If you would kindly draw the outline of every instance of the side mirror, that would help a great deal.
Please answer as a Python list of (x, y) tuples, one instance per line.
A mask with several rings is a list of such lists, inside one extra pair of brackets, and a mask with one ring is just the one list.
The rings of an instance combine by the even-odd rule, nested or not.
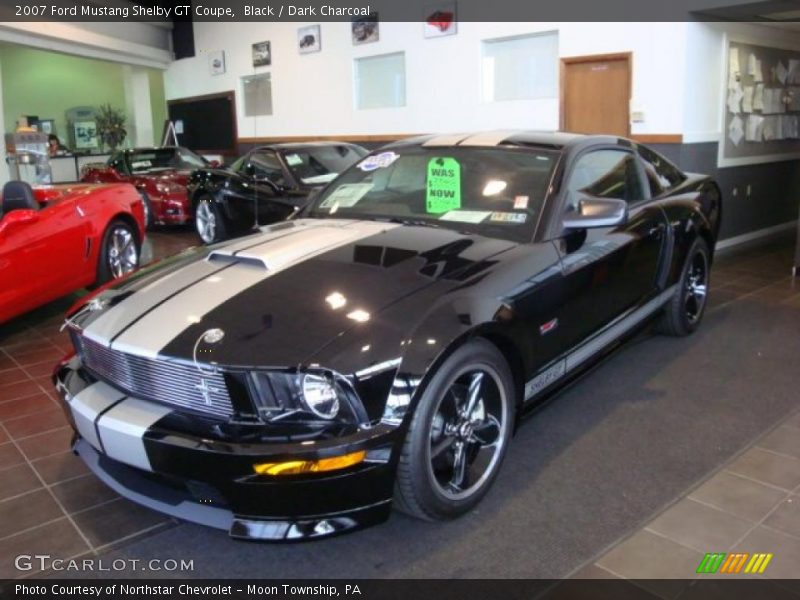
[(615, 227), (624, 224), (627, 219), (627, 204), (623, 199), (587, 197), (580, 198), (577, 208), (566, 213), (563, 219), (563, 228), (568, 229), (581, 229)]

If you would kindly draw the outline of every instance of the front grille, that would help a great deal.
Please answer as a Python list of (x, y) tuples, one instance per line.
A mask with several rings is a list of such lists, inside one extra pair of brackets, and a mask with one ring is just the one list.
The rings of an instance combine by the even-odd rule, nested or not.
[(134, 396), (193, 411), (227, 418), (233, 414), (232, 404), (222, 373), (201, 373), (194, 364), (142, 357), (115, 350), (82, 336), (74, 335), (73, 340), (86, 368), (100, 378)]

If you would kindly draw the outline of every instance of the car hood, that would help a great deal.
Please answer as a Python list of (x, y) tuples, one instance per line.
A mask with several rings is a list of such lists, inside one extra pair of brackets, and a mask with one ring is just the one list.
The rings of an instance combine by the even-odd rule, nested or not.
[[(443, 292), (491, 267), (491, 257), (515, 247), (516, 243), (444, 229), (366, 221), (322, 219), (300, 219), (265, 228), (262, 233), (209, 249), (206, 254), (151, 270), (114, 290), (116, 303), (92, 316), (83, 335), (112, 348), (138, 355), (218, 364), (230, 367), (289, 367), (302, 365), (321, 348), (352, 330), (380, 322), (383, 311), (402, 304), (431, 284), (445, 282)], [(407, 314), (402, 325), (413, 328), (415, 314)]]

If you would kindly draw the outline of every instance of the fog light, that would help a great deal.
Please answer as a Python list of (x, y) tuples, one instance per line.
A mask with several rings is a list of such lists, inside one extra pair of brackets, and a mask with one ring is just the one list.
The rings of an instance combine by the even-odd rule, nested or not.
[(266, 475), (290, 475), (306, 473), (322, 472), (343, 469), (357, 464), (364, 461), (366, 455), (366, 451), (359, 451), (340, 456), (307, 461), (303, 460), (294, 460), (281, 462), (259, 463), (253, 465), (253, 469), (257, 474)]

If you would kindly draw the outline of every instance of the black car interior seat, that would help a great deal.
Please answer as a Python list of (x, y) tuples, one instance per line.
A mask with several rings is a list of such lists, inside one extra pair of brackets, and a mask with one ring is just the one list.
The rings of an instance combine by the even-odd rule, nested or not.
[(9, 181), (4, 185), (2, 195), (2, 210), (0, 210), (0, 216), (4, 215), (14, 210), (20, 209), (39, 210), (40, 206), (34, 195), (32, 187), (27, 182), (21, 181)]

